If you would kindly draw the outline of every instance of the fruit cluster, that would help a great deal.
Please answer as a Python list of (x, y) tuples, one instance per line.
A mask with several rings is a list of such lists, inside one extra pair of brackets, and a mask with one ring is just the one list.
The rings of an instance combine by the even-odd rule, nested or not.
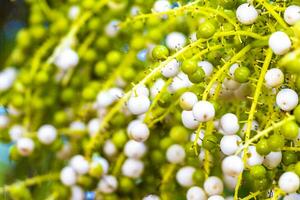
[(269, 199), (300, 200), (300, 109), (298, 93), (300, 89), (300, 3), (296, 1), (234, 0), (197, 0), (193, 1), (153, 0), (68, 0), (64, 1), (46, 0), (33, 1), (27, 0), (29, 10), (28, 26), (18, 32), (15, 47), (0, 74), (0, 101), (2, 111), (0, 117), (0, 141), (10, 143), (9, 158), (10, 169), (6, 173), (6, 186), (0, 187), (0, 195), (15, 200), (46, 199), (99, 200), (135, 199), (152, 200), (185, 199), (192, 200)]

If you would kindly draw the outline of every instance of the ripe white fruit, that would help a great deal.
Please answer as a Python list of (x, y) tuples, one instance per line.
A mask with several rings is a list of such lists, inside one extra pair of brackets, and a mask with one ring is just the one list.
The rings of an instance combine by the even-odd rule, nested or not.
[(204, 70), (205, 74), (207, 77), (211, 75), (213, 71), (213, 65), (208, 61), (199, 61), (198, 64), (198, 66), (202, 68)]
[(269, 46), (276, 55), (282, 55), (286, 53), (290, 50), (292, 44), (290, 39), (288, 35), (286, 33), (279, 31), (273, 33), (272, 34), (269, 39)]
[(141, 95), (139, 96), (131, 96), (128, 101), (127, 104), (127, 106), (130, 112), (135, 115), (139, 115), (144, 113), (147, 112), (150, 106), (150, 101), (148, 97), (146, 96)]
[(10, 118), (8, 116), (4, 115), (0, 115), (0, 128), (6, 128), (10, 121)]
[(108, 37), (112, 38), (116, 36), (117, 36), (117, 33), (118, 35), (120, 29), (119, 26), (120, 21), (116, 20), (113, 20), (109, 22), (105, 27), (105, 32)]
[(171, 9), (171, 5), (169, 1), (165, 0), (159, 0), (155, 1), (155, 2), (153, 6), (153, 11), (156, 12), (163, 12), (167, 11)]
[(10, 68), (7, 68), (0, 73), (0, 91), (4, 91), (9, 89), (13, 84), (16, 78), (17, 74), (17, 72), (15, 68), (12, 67), (8, 67)]
[(174, 50), (180, 49), (184, 47), (186, 43), (186, 36), (183, 34), (179, 32), (173, 32), (169, 34), (168, 34), (166, 38), (166, 45), (169, 49)]
[(136, 123), (132, 124), (130, 128), (128, 133), (129, 137), (133, 139), (138, 142), (142, 142), (146, 141), (149, 137), (150, 133), (148, 126), (144, 123), (140, 121), (140, 123)]
[(110, 88), (108, 91), (108, 92), (113, 98), (113, 102), (114, 102), (120, 99), (124, 94), (123, 90), (121, 88), (115, 87), (114, 88)]
[(171, 163), (178, 164), (183, 162), (185, 158), (185, 152), (184, 148), (181, 145), (175, 144), (171, 145), (167, 150), (166, 154), (167, 160)]
[(224, 197), (223, 197), (219, 195), (212, 195), (214, 196), (210, 196), (207, 200), (224, 200)]
[(191, 92), (186, 92), (181, 95), (179, 103), (181, 108), (184, 110), (191, 110), (196, 103), (197, 103), (198, 99), (195, 93)]
[(237, 133), (240, 127), (238, 121), (238, 119), (236, 115), (231, 113), (226, 113), (221, 117), (220, 122), (221, 127), (224, 132), (225, 135), (232, 135)]
[(99, 182), (97, 187), (99, 191), (105, 194), (113, 193), (117, 188), (118, 186), (118, 182), (116, 178), (117, 177), (115, 177), (111, 175), (107, 175), (103, 176)]
[(145, 144), (141, 142), (137, 142), (133, 140), (129, 140), (125, 145), (124, 149), (124, 153), (127, 157), (131, 158), (135, 158), (138, 159), (142, 157), (143, 157), (146, 152), (147, 149), (146, 148)]
[(9, 135), (12, 141), (16, 141), (22, 137), (22, 136), (25, 132), (25, 130), (23, 126), (19, 125), (14, 125), (10, 128), (9, 133)]
[(192, 84), (189, 79), (187, 75), (185, 73), (181, 72), (179, 72), (173, 79), (172, 83), (170, 84), (168, 88), (169, 92), (174, 93), (178, 90), (184, 88), (190, 87)]
[(54, 62), (55, 65), (62, 70), (69, 70), (67, 69), (73, 68), (78, 64), (79, 60), (79, 56), (78, 56), (77, 52), (76, 52), (70, 48), (66, 48), (62, 50), (55, 59)]
[(152, 98), (153, 98), (161, 91), (165, 84), (165, 81), (163, 79), (159, 78), (159, 80), (158, 78), (150, 89), (151, 97)]
[(19, 153), (19, 154), (23, 156), (28, 156), (33, 152), (35, 145), (32, 139), (28, 138), (21, 138), (19, 139), (18, 140), (16, 145)]
[(276, 103), (280, 108), (281, 109), (285, 111), (290, 111), (292, 110), (297, 106), (298, 102), (298, 95), (294, 90), (290, 89), (283, 89), (279, 91), (276, 96)]
[(84, 122), (80, 121), (73, 121), (70, 125), (70, 129), (73, 131), (77, 131), (82, 132), (86, 130), (86, 126)]
[(235, 188), (237, 184), (238, 178), (238, 176), (232, 177), (234, 176), (230, 176), (225, 174), (223, 177), (223, 180), (225, 184), (226, 188), (227, 188), (232, 191), (234, 191)]
[(95, 135), (99, 129), (100, 125), (100, 119), (96, 118), (92, 118), (94, 119), (91, 119), (88, 123), (87, 127), (89, 134), (91, 137)]
[(184, 187), (190, 187), (194, 185), (193, 177), (194, 171), (195, 173), (195, 168), (190, 166), (188, 166), (180, 168), (176, 174), (176, 179), (179, 184)]
[(137, 178), (141, 176), (144, 170), (144, 163), (142, 161), (135, 159), (130, 158), (126, 160), (125, 161), (122, 166), (122, 174), (125, 176), (132, 178)]
[(71, 195), (70, 200), (84, 200), (85, 198), (84, 199), (85, 194), (83, 189), (81, 187), (77, 186), (72, 186), (71, 189)]
[[(251, 124), (251, 130), (257, 131), (259, 127), (259, 125), (257, 121), (253, 120)], [(247, 129), (247, 123), (245, 123), (242, 128), (240, 133), (241, 137), (244, 137), (244, 135)]]
[(244, 165), (242, 159), (238, 156), (233, 155), (225, 158), (222, 162), (222, 170), (225, 175), (232, 176), (236, 177), (237, 176), (241, 173), (242, 173), (244, 169)]
[(289, 25), (293, 25), (300, 20), (300, 7), (296, 5), (292, 5), (287, 7), (284, 13), (284, 18), (285, 22), (289, 24)]
[(206, 200), (207, 198), (205, 191), (201, 188), (197, 186), (194, 186), (192, 187), (187, 191), (186, 196), (187, 200)]
[(150, 194), (146, 196), (141, 200), (160, 200), (160, 198), (156, 195)]
[(281, 151), (277, 152), (271, 152), (267, 155), (265, 157), (263, 163), (263, 165), (270, 169), (272, 169), (278, 166), (280, 163), (282, 159), (282, 155)]
[(239, 6), (236, 11), (236, 16), (239, 22), (241, 22), (243, 24), (248, 25), (253, 24), (256, 20), (258, 16), (258, 13), (254, 6), (248, 3), (244, 3)]
[(296, 192), (299, 188), (300, 184), (300, 180), (298, 176), (298, 175), (293, 172), (286, 172), (282, 174), (279, 179), (278, 184), (281, 190), (282, 190), (287, 193), (292, 193)]
[(182, 122), (185, 127), (189, 129), (196, 129), (198, 127), (199, 123), (199, 121), (198, 121), (194, 118), (193, 111), (183, 111), (181, 116)]
[(149, 90), (146, 86), (142, 84), (138, 84), (132, 95), (135, 96), (147, 96), (148, 98), (149, 94)]
[(72, 20), (74, 20), (79, 16), (80, 12), (80, 7), (78, 6), (71, 6), (68, 13), (68, 18)]
[(75, 173), (82, 174), (86, 174), (89, 170), (89, 164), (87, 160), (81, 155), (76, 155), (72, 157), (70, 161), (70, 166), (77, 172)]
[(292, 194), (287, 194), (289, 195), (284, 196), (283, 200), (299, 200), (300, 198), (300, 194), (298, 193), (290, 193)]
[(276, 68), (271, 68), (273, 69), (270, 69), (266, 72), (265, 77), (265, 82), (268, 87), (277, 87), (281, 85), (284, 81), (284, 75), (282, 71), (280, 69)]
[(100, 91), (98, 94), (96, 100), (97, 98), (97, 104), (100, 108), (104, 108), (110, 105), (114, 102), (114, 97), (107, 91)]
[(224, 188), (223, 183), (221, 179), (215, 176), (211, 176), (207, 178), (204, 183), (204, 189), (209, 196), (214, 195), (218, 195), (222, 193)]
[(76, 173), (72, 167), (66, 166), (68, 167), (65, 167), (61, 170), (60, 175), (60, 179), (63, 184), (67, 186), (70, 186), (75, 184), (76, 182)]
[(180, 65), (179, 61), (175, 60), (177, 59), (173, 59), (163, 67), (161, 71), (162, 75), (167, 78), (173, 77), (177, 75), (179, 73)]
[(247, 160), (247, 166), (252, 167), (250, 166), (258, 165), (262, 164), (264, 159), (264, 157), (257, 153), (256, 148), (255, 146), (250, 146), (248, 147)]
[(51, 125), (44, 125), (42, 126), (38, 129), (37, 136), (40, 142), (44, 144), (48, 145), (52, 143), (53, 143), (57, 136), (57, 131), (55, 127)]
[(206, 122), (213, 119), (215, 115), (215, 110), (213, 104), (207, 101), (199, 101), (194, 105), (192, 110), (193, 112), (193, 114), (196, 120), (200, 122)]
[(241, 146), (241, 138), (239, 136), (235, 135), (226, 135), (224, 136), (223, 136), (220, 142), (220, 148), (223, 154), (224, 153), (226, 155), (231, 155), (235, 153)]
[(103, 151), (105, 154), (106, 155), (109, 157), (112, 157), (113, 156), (117, 153), (117, 149), (114, 143), (110, 140), (106, 140), (103, 147)]

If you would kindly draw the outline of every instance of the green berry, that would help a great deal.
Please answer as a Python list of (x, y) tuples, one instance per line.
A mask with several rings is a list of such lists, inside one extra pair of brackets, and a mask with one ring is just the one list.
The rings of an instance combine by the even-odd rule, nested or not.
[(298, 160), (297, 154), (293, 152), (285, 151), (287, 152), (283, 152), (282, 159), (282, 163), (283, 161), (284, 165), (288, 165), (296, 163)]
[(250, 169), (250, 175), (254, 177), (256, 179), (261, 179), (265, 177), (267, 172), (264, 166), (260, 165), (254, 165), (256, 166), (252, 166)]
[(158, 105), (163, 108), (164, 108), (168, 107), (171, 103), (172, 97), (170, 93), (168, 92), (164, 92), (166, 93), (163, 93), (158, 101)]
[(106, 56), (106, 61), (108, 65), (114, 65), (112, 66), (118, 65), (121, 61), (122, 56), (120, 52), (118, 51), (112, 50), (114, 51), (110, 51)]
[(300, 123), (300, 105), (299, 105), (294, 109), (293, 114), (294, 115), (297, 122)]
[(172, 128), (170, 131), (170, 138), (176, 143), (183, 143), (187, 142), (189, 134), (188, 130), (182, 126), (178, 125), (173, 127)]
[(244, 83), (248, 81), (250, 75), (250, 71), (249, 68), (241, 66), (242, 67), (238, 67), (235, 71), (234, 74), (234, 79), (239, 82), (242, 83)]
[(270, 153), (271, 151), (270, 147), (269, 147), (267, 139), (261, 139), (256, 145), (256, 149), (257, 153), (259, 153), (261, 155), (266, 155)]
[(203, 147), (204, 148), (208, 150), (211, 150), (217, 147), (218, 142), (218, 138), (214, 135), (212, 134), (208, 134), (210, 135), (205, 135), (203, 139), (202, 145)]
[(122, 148), (127, 141), (127, 137), (126, 133), (122, 130), (118, 131), (113, 134), (112, 140), (115, 145), (119, 148)]
[(199, 25), (199, 26), (198, 30), (196, 34), (197, 34), (197, 38), (209, 38), (215, 34), (216, 30), (215, 26), (214, 25), (211, 21), (206, 20), (206, 21)]
[(125, 177), (121, 177), (119, 181), (120, 185), (120, 190), (125, 193), (127, 193), (133, 190), (135, 186), (135, 185), (132, 179)]
[(204, 183), (205, 179), (205, 174), (203, 170), (197, 169), (193, 174), (193, 179), (197, 185), (201, 185), (200, 186)]
[(287, 139), (293, 140), (293, 139), (297, 138), (299, 129), (299, 127), (295, 121), (288, 121), (290, 122), (286, 122), (281, 128), (281, 131), (284, 137)]
[(172, 139), (170, 137), (166, 137), (162, 139), (161, 138), (160, 144), (160, 148), (163, 150), (165, 150), (174, 143)]
[(167, 47), (162, 45), (158, 45), (154, 47), (152, 51), (152, 57), (156, 60), (161, 60), (166, 59), (169, 55), (169, 51)]
[(295, 165), (295, 166), (294, 170), (296, 174), (300, 177), (300, 161), (298, 161)]
[(275, 134), (271, 136), (267, 139), (268, 143), (269, 148), (270, 146), (271, 151), (279, 151), (283, 148), (284, 144), (284, 138), (283, 136), (278, 134)]
[(95, 74), (99, 77), (103, 77), (107, 74), (108, 70), (108, 66), (107, 65), (104, 61), (101, 61), (97, 63), (94, 69)]
[(181, 69), (182, 71), (188, 75), (191, 75), (196, 72), (198, 68), (202, 69), (203, 68), (198, 67), (198, 64), (196, 60), (188, 59), (189, 60), (185, 60), (182, 62)]
[(191, 82), (197, 84), (195, 83), (199, 83), (203, 81), (205, 76), (205, 74), (204, 70), (200, 67), (198, 67), (196, 71), (197, 72), (195, 72), (192, 74), (190, 74), (188, 75), (189, 79)]
[(101, 164), (97, 162), (92, 162), (90, 166), (89, 173), (89, 175), (95, 178), (100, 178), (103, 173), (103, 169)]

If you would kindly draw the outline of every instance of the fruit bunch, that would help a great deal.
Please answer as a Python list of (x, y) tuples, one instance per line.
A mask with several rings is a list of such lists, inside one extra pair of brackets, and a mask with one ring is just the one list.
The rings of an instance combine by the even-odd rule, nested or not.
[(0, 118), (0, 140), (9, 146), (9, 166), (5, 174), (5, 185), (0, 188), (0, 194), (4, 199), (25, 200), (35, 199), (110, 200), (124, 199), (167, 200), (185, 199), (190, 200), (269, 199), (300, 200), (300, 109), (298, 93), (300, 89), (300, 1), (233, 0), (178, 0), (90, 0), (38, 1), (26, 0), (29, 10), (28, 25), (17, 33), (15, 47), (0, 74), (1, 113)]

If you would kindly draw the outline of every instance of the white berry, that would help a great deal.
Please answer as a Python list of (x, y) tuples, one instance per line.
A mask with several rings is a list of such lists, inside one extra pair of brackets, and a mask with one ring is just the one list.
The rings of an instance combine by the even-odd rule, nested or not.
[(97, 187), (99, 191), (105, 194), (113, 193), (117, 188), (118, 186), (118, 182), (116, 178), (117, 177), (115, 177), (111, 175), (107, 175), (103, 176), (99, 182)]
[(69, 70), (67, 69), (73, 68), (77, 65), (79, 61), (79, 57), (77, 53), (78, 52), (76, 52), (70, 48), (64, 48), (60, 53), (55, 59), (54, 64), (59, 68), (63, 70)]
[(207, 198), (207, 196), (204, 190), (201, 188), (197, 186), (194, 186), (192, 187), (187, 191), (186, 196), (187, 200), (206, 200)]
[(271, 152), (267, 155), (265, 157), (263, 163), (263, 165), (270, 169), (272, 169), (276, 167), (280, 164), (282, 159), (282, 155), (281, 151), (277, 152)]
[(125, 145), (124, 149), (124, 153), (127, 157), (134, 158), (138, 159), (139, 158), (143, 157), (145, 154), (147, 149), (146, 148), (145, 144), (141, 142), (138, 142), (133, 140), (129, 140)]
[(23, 156), (28, 156), (33, 152), (35, 145), (32, 139), (28, 138), (21, 138), (19, 139), (18, 140), (16, 145), (19, 153), (19, 154)]
[(298, 175), (293, 172), (286, 172), (282, 174), (279, 179), (278, 184), (281, 190), (282, 190), (287, 193), (292, 193), (296, 192), (299, 188), (300, 184), (300, 180)]
[(298, 95), (294, 90), (290, 89), (283, 89), (279, 91), (276, 96), (276, 103), (279, 107), (281, 109), (285, 111), (290, 111), (294, 109), (297, 106), (298, 102)]
[(237, 133), (240, 127), (238, 121), (238, 119), (236, 115), (231, 113), (227, 113), (221, 117), (220, 122), (221, 127), (224, 132), (224, 134), (228, 135), (232, 135)]
[(224, 153), (226, 155), (231, 155), (235, 153), (241, 146), (240, 144), (241, 142), (241, 138), (239, 136), (235, 135), (226, 135), (224, 136), (223, 136), (220, 142), (220, 148), (223, 154)]
[(248, 25), (253, 24), (256, 20), (258, 16), (258, 13), (254, 6), (248, 3), (244, 3), (239, 6), (236, 11), (236, 16), (239, 22), (241, 22), (243, 24)]
[(186, 92), (182, 94), (179, 101), (180, 107), (184, 110), (191, 110), (196, 103), (197, 103), (198, 99), (195, 93), (191, 92)]
[(22, 136), (25, 132), (25, 130), (23, 126), (19, 125), (15, 125), (11, 127), (9, 131), (9, 135), (12, 141), (16, 141), (22, 137)]
[(86, 174), (89, 170), (89, 164), (87, 160), (81, 155), (75, 155), (77, 156), (73, 156), (70, 161), (70, 166), (79, 174)]
[(40, 142), (47, 145), (51, 144), (56, 139), (57, 135), (57, 131), (55, 127), (51, 125), (45, 125), (41, 126), (38, 130), (37, 136)]
[(208, 61), (199, 61), (198, 64), (198, 66), (202, 68), (204, 70), (205, 74), (207, 77), (211, 75), (213, 72), (213, 65)]
[(156, 12), (163, 12), (167, 11), (171, 9), (171, 5), (169, 1), (165, 0), (159, 0), (155, 1), (155, 2), (153, 6), (153, 11)]
[(166, 38), (166, 45), (169, 49), (174, 50), (180, 49), (184, 47), (186, 43), (186, 36), (183, 34), (179, 32), (173, 32), (169, 34), (168, 34)]
[(176, 179), (179, 184), (184, 187), (190, 187), (194, 185), (193, 177), (194, 171), (195, 173), (195, 168), (190, 166), (188, 166), (180, 168), (176, 174)]
[(287, 7), (284, 13), (284, 18), (285, 22), (289, 24), (289, 25), (293, 25), (300, 20), (300, 6), (294, 5), (292, 5)]
[(171, 145), (167, 150), (166, 155), (167, 159), (170, 163), (179, 164), (177, 163), (182, 163), (184, 161), (185, 157), (185, 151), (183, 147), (177, 144), (173, 144), (175, 145)]
[(235, 176), (235, 177), (242, 173), (244, 169), (244, 165), (242, 159), (238, 156), (233, 155), (225, 158), (222, 162), (222, 169), (223, 173), (229, 176)]
[(179, 70), (180, 66), (179, 61), (175, 60), (177, 59), (173, 59), (162, 68), (161, 72), (164, 77), (168, 78), (176, 76), (179, 72)]
[(68, 167), (65, 167), (61, 170), (60, 175), (60, 179), (63, 184), (67, 186), (70, 186), (75, 184), (76, 182), (76, 173), (72, 167), (66, 166)]
[(270, 69), (266, 72), (265, 77), (265, 84), (269, 87), (277, 87), (281, 85), (284, 81), (284, 75), (282, 71), (280, 69), (276, 68), (271, 68), (273, 69)]
[(215, 176), (211, 176), (207, 178), (204, 183), (204, 188), (206, 192), (209, 196), (214, 195), (218, 195), (222, 193), (224, 188), (223, 183), (221, 179)]
[(224, 200), (224, 197), (223, 197), (219, 195), (212, 195), (214, 196), (210, 196), (207, 200)]
[(125, 161), (122, 166), (122, 174), (125, 176), (132, 178), (137, 178), (141, 176), (144, 170), (144, 163), (142, 161), (135, 159), (130, 158), (126, 160)]
[(194, 118), (200, 122), (206, 122), (213, 119), (215, 115), (215, 110), (213, 104), (207, 101), (198, 101), (193, 107), (192, 111), (193, 111)]
[(200, 122), (196, 120), (193, 114), (193, 111), (183, 111), (181, 116), (182, 122), (185, 127), (189, 129), (196, 129), (198, 127), (199, 123)]
[(134, 96), (130, 97), (127, 103), (127, 106), (130, 112), (135, 115), (139, 115), (144, 113), (147, 112), (150, 106), (150, 101), (148, 97), (141, 95), (139, 96)]
[(279, 31), (273, 33), (272, 34), (269, 39), (269, 46), (276, 55), (282, 55), (286, 53), (290, 50), (292, 43), (291, 45), (291, 41), (289, 37), (286, 33)]
[(255, 146), (249, 146), (248, 148), (248, 152), (246, 156), (247, 156), (247, 166), (249, 166), (250, 167), (255, 165), (259, 165), (263, 163), (264, 157), (257, 153), (256, 148)]

